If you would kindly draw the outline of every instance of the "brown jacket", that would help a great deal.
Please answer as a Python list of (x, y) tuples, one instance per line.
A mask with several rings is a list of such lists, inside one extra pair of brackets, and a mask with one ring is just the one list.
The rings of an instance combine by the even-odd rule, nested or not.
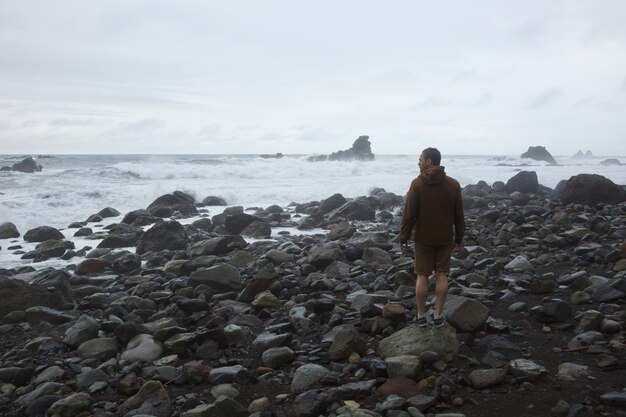
[(418, 177), (413, 180), (409, 189), (404, 207), (400, 237), (400, 243), (407, 243), (412, 230), (414, 242), (430, 245), (448, 245), (452, 243), (454, 225), (454, 242), (460, 244), (464, 235), (465, 225), (461, 189), (457, 180), (446, 176), (444, 166), (433, 166), (420, 173)]

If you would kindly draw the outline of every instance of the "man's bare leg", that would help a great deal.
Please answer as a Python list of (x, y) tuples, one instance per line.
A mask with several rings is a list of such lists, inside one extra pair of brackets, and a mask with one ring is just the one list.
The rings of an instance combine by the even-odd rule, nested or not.
[(448, 291), (448, 278), (446, 272), (437, 271), (435, 275), (436, 275), (436, 287), (435, 292), (436, 296), (435, 305), (435, 310), (434, 317), (436, 318), (441, 316)]
[(416, 302), (418, 314), (418, 317), (425, 317), (425, 310), (426, 300), (428, 292), (428, 275), (422, 275), (418, 274), (416, 282)]

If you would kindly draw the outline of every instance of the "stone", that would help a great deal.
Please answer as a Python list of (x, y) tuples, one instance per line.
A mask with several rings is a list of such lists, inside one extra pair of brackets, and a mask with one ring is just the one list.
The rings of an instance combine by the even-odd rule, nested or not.
[(238, 397), (240, 393), (238, 389), (232, 384), (220, 384), (211, 388), (211, 395), (215, 398), (222, 396), (228, 397), (234, 399)]
[(7, 239), (16, 238), (20, 236), (20, 234), (16, 227), (13, 223), (7, 222), (5, 222), (0, 224), (0, 239)]
[(553, 300), (540, 305), (533, 307), (530, 311), (540, 323), (564, 323), (568, 321), (572, 318), (572, 307), (566, 302), (559, 300)]
[(67, 314), (49, 307), (43, 306), (35, 306), (25, 309), (25, 316), (26, 320), (32, 323), (38, 323), (44, 321), (54, 324), (61, 324), (69, 322), (75, 318), (71, 315)]
[(477, 348), (478, 352), (484, 355), (490, 351), (494, 351), (504, 356), (508, 360), (517, 359), (522, 357), (522, 353), (519, 347), (504, 337), (496, 335), (489, 335), (482, 338), (479, 342)]
[(318, 268), (324, 268), (333, 262), (338, 260), (345, 261), (346, 257), (340, 246), (337, 243), (331, 242), (314, 246), (311, 250), (308, 256), (308, 262)]
[(369, 264), (380, 267), (387, 267), (393, 264), (393, 260), (390, 254), (386, 251), (377, 247), (366, 247), (363, 251), (363, 255), (362, 259)]
[(140, 407), (133, 410), (125, 414), (124, 417), (143, 417), (147, 416), (156, 417), (170, 417), (173, 411), (170, 403), (161, 399), (154, 398), (150, 398), (143, 402)]
[(256, 399), (252, 401), (248, 407), (248, 412), (251, 413), (260, 413), (268, 409), (271, 405), (271, 403), (268, 397), (262, 397)]
[(210, 371), (208, 380), (210, 384), (216, 385), (219, 384), (236, 382), (237, 380), (245, 375), (245, 368), (240, 365), (234, 365), (232, 366), (228, 366), (215, 368)]
[(407, 398), (417, 396), (419, 392), (418, 388), (418, 384), (412, 379), (406, 378), (388, 378), (382, 385), (377, 388), (377, 392), (382, 395), (386, 397), (392, 395), (396, 395), (400, 397)]
[(61, 417), (73, 417), (85, 411), (88, 411), (91, 403), (91, 398), (89, 394), (82, 392), (68, 395), (68, 396), (59, 400), (52, 404), (48, 410), (48, 415), (53, 415)]
[(600, 396), (600, 401), (604, 404), (616, 407), (622, 408), (626, 408), (626, 391), (619, 392), (609, 392), (604, 394)]
[(136, 250), (137, 254), (143, 254), (149, 251), (157, 252), (163, 250), (182, 250), (187, 248), (187, 236), (184, 227), (176, 221), (159, 221), (144, 233), (138, 241)]
[(146, 381), (135, 395), (125, 400), (121, 407), (126, 410), (130, 410), (139, 407), (148, 399), (158, 399), (169, 403), (170, 399), (169, 396), (162, 383), (157, 381)]
[(397, 356), (408, 355), (418, 356), (425, 351), (433, 351), (438, 353), (442, 358), (451, 359), (457, 354), (460, 346), (454, 328), (446, 324), (442, 327), (436, 329), (422, 328), (414, 324), (412, 324), (394, 333), (380, 342), (378, 350), (381, 357), (385, 358)]
[(415, 378), (421, 373), (421, 363), (419, 357), (411, 355), (401, 355), (403, 356), (389, 357), (385, 359), (385, 367), (390, 378)]
[(500, 368), (493, 368), (491, 369), (478, 369), (471, 372), (468, 378), (471, 383), (474, 387), (478, 389), (482, 389), (497, 385), (504, 381), (506, 374), (505, 370)]
[(584, 378), (589, 374), (589, 370), (587, 366), (571, 363), (566, 362), (559, 365), (557, 375), (560, 380), (567, 381), (575, 381), (579, 379)]
[(601, 324), (604, 319), (604, 314), (598, 311), (594, 310), (585, 311), (581, 319), (575, 330), (575, 334), (579, 334), (584, 333), (588, 331), (594, 331), (599, 329)]
[(95, 369), (87, 367), (81, 369), (81, 371), (76, 377), (76, 384), (78, 389), (81, 390), (88, 388), (93, 384), (97, 382), (108, 382), (110, 378), (106, 373), (99, 369)]
[(98, 336), (99, 324), (94, 318), (83, 314), (77, 319), (75, 323), (66, 330), (64, 335), (63, 342), (73, 347), (77, 347), (82, 343), (95, 338)]
[(118, 346), (116, 337), (101, 337), (99, 338), (91, 339), (80, 344), (77, 350), (78, 356), (82, 359), (89, 359), (93, 358), (102, 360), (114, 357), (117, 353)]
[(340, 325), (335, 327), (328, 333), (324, 337), (323, 341), (333, 341), (328, 352), (329, 359), (336, 361), (346, 359), (354, 352), (361, 353), (365, 352), (366, 345), (358, 330), (352, 325)]
[(265, 366), (275, 369), (285, 364), (292, 362), (295, 356), (293, 350), (288, 347), (283, 346), (267, 349), (262, 355), (262, 361)]
[(266, 254), (267, 259), (271, 262), (276, 266), (280, 265), (284, 263), (293, 263), (294, 259), (293, 255), (287, 253), (276, 249), (270, 249)]
[(406, 320), (406, 315), (407, 311), (405, 307), (401, 304), (391, 303), (386, 303), (383, 308), (382, 317), (395, 323), (401, 322)]
[(221, 396), (212, 404), (208, 405), (204, 404), (199, 405), (194, 408), (181, 413), (181, 417), (248, 417), (248, 410), (231, 398), (223, 396)]
[(557, 164), (556, 160), (553, 157), (547, 150), (544, 146), (530, 146), (527, 151), (522, 154), (520, 158), (527, 158), (547, 162), (553, 165)]
[(215, 196), (207, 196), (207, 197), (203, 199), (202, 204), (206, 206), (225, 206), (228, 204), (227, 203), (223, 198)]
[(488, 307), (476, 300), (451, 294), (446, 297), (443, 312), (446, 316), (449, 323), (459, 331), (464, 332), (473, 331), (483, 326), (488, 317), (490, 312)]
[(121, 356), (122, 361), (129, 363), (141, 360), (151, 362), (161, 358), (164, 352), (164, 347), (162, 343), (154, 339), (152, 335), (146, 334), (139, 334), (130, 340)]
[(63, 395), (67, 394), (71, 392), (70, 388), (63, 384), (55, 382), (44, 382), (38, 386), (33, 390), (23, 395), (16, 400), (17, 404), (25, 405), (29, 404), (41, 397), (49, 395)]
[(510, 194), (515, 192), (526, 193), (537, 193), (539, 185), (536, 172), (532, 171), (521, 171), (509, 179), (506, 184), (505, 187), (506, 192)]
[(23, 239), (27, 242), (44, 242), (50, 240), (62, 240), (66, 237), (59, 230), (53, 227), (47, 226), (41, 226), (29, 230), (24, 234)]
[(294, 376), (291, 383), (291, 393), (301, 393), (311, 388), (318, 383), (329, 373), (328, 369), (320, 365), (314, 364), (305, 364), (296, 369)]
[(152, 202), (146, 209), (151, 214), (160, 217), (169, 217), (177, 212), (186, 217), (197, 216), (199, 214), (194, 204), (195, 201), (193, 197), (181, 191), (175, 191), (174, 193), (162, 195)]
[(0, 277), (0, 299), (3, 301), (0, 304), (0, 318), (14, 311), (22, 311), (35, 306), (46, 306), (52, 308), (60, 308), (73, 299), (73, 291), (67, 279), (63, 277), (59, 277), (55, 283), (50, 284), (45, 281), (41, 283), (35, 282), (28, 283), (14, 276), (11, 278)]
[(190, 257), (193, 258), (210, 255), (221, 256), (236, 250), (245, 248), (247, 244), (241, 236), (235, 235), (226, 235), (200, 241), (191, 245), (188, 251)]
[(575, 349), (583, 347), (590, 346), (600, 341), (604, 341), (605, 339), (604, 335), (596, 331), (589, 331), (576, 335), (568, 344), (568, 349)]
[(376, 211), (362, 202), (354, 200), (346, 202), (345, 204), (329, 213), (329, 220), (334, 221), (342, 219), (353, 221), (375, 221)]
[(530, 360), (521, 358), (512, 360), (508, 363), (507, 368), (510, 374), (516, 377), (521, 377), (526, 378), (530, 380), (535, 380), (542, 376), (547, 374), (546, 368)]
[(516, 257), (510, 262), (505, 265), (505, 270), (510, 271), (520, 272), (524, 272), (533, 271), (534, 269), (533, 265), (524, 257), (520, 255)]
[(200, 285), (205, 285), (215, 292), (241, 291), (242, 285), (240, 275), (238, 268), (228, 264), (221, 264), (208, 268), (203, 268), (193, 272), (189, 279), (189, 286), (196, 287)]
[(266, 290), (256, 295), (254, 299), (251, 304), (253, 307), (261, 309), (264, 308), (274, 309), (282, 307), (283, 302), (270, 291)]
[(594, 174), (580, 174), (570, 178), (565, 185), (560, 195), (561, 201), (565, 204), (575, 203), (582, 204), (593, 204), (597, 203), (618, 204), (626, 200), (626, 192), (624, 188), (614, 183), (610, 180), (600, 175)]

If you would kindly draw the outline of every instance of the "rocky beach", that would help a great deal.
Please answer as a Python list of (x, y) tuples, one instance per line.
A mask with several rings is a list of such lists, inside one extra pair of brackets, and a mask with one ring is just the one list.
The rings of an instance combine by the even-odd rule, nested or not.
[[(231, 206), (211, 217), (208, 208), (227, 204), (217, 195), (199, 200), (179, 190), (161, 196), (144, 209), (123, 213), (110, 206), (61, 230), (47, 226), (21, 231), (8, 222), (0, 224), (0, 237), (10, 244), (0, 249), (33, 261), (32, 265), (0, 269), (0, 414), (4, 416), (313, 417), (365, 417), (626, 416), (626, 208), (624, 187), (597, 175), (578, 174), (552, 189), (539, 184), (535, 171), (522, 171), (506, 181), (480, 182), (463, 187), (467, 228), (463, 253), (453, 254), (449, 296), (444, 311), (449, 321), (441, 328), (420, 328), (412, 323), (415, 313), (412, 254), (401, 252), (397, 240), (404, 197), (378, 188), (366, 196), (348, 199), (337, 193), (323, 200), (262, 207)], [(36, 263), (52, 259), (65, 260), (64, 267), (35, 269)], [(74, 242), (94, 242), (80, 248)]]

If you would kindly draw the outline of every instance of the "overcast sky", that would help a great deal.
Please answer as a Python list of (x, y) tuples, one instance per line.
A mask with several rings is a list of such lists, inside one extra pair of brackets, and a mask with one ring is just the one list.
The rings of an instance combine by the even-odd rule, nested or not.
[(570, 155), (581, 149), (599, 155), (626, 155), (626, 1), (604, 1), (457, 1), (283, 0), (215, 1), (97, 0), (57, 1), (0, 0), (0, 153), (37, 154), (64, 153), (325, 153), (348, 148), (359, 135), (369, 135), (374, 153), (419, 153), (425, 146), (435, 146), (447, 154), (520, 154), (532, 145), (544, 145), (554, 155)]

